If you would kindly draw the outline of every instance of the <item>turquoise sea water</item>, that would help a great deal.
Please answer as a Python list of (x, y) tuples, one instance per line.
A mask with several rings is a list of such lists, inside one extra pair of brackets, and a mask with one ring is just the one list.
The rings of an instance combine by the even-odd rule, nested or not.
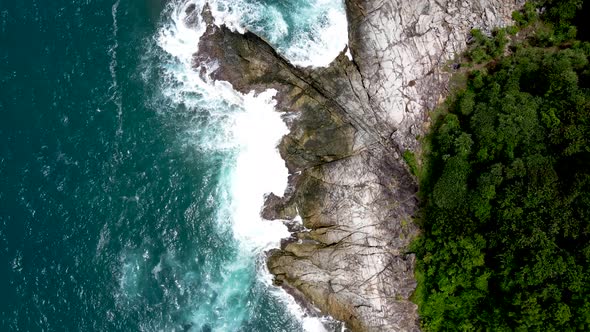
[[(187, 24), (185, 9), (191, 1), (201, 8), (203, 1), (115, 0), (0, 1), (0, 295), (0, 331), (322, 331), (320, 320), (307, 317), (282, 290), (272, 287), (264, 268), (263, 251), (277, 244), (287, 230), (279, 223), (260, 220), (258, 213), (264, 192), (282, 193), (288, 175), (274, 147), (286, 130), (279, 115), (272, 108), (272, 91), (258, 96), (237, 94), (226, 84), (209, 82), (192, 70), (192, 57), (203, 29), (199, 23)], [(341, 3), (320, 0), (230, 1), (210, 1), (217, 20), (243, 32), (244, 27), (262, 34), (293, 62), (302, 65), (326, 65), (346, 44), (346, 23)], [(202, 64), (213, 71), (215, 63)]]

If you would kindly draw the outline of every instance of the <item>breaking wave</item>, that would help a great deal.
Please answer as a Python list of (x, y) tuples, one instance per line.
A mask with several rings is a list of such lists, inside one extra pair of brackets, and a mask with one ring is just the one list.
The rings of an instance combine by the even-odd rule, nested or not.
[[(183, 139), (188, 147), (199, 151), (202, 158), (221, 158), (216, 199), (216, 227), (219, 234), (232, 233), (234, 252), (222, 265), (221, 277), (205, 281), (210, 294), (208, 301), (196, 304), (188, 315), (189, 326), (214, 331), (237, 331), (247, 321), (252, 309), (249, 296), (252, 290), (269, 293), (295, 318), (300, 328), (309, 331), (325, 331), (323, 322), (327, 318), (314, 318), (306, 314), (284, 290), (273, 286), (262, 255), (268, 249), (278, 247), (281, 239), (290, 236), (286, 226), (279, 221), (261, 220), (260, 213), (265, 194), (272, 192), (281, 197), (286, 188), (288, 172), (276, 146), (288, 130), (280, 114), (274, 110), (276, 90), (269, 89), (257, 95), (253, 93), (242, 94), (234, 90), (229, 83), (210, 80), (207, 74), (217, 69), (216, 63), (198, 64), (205, 68), (205, 74), (196, 71), (193, 56), (198, 50), (198, 42), (207, 27), (194, 13), (200, 13), (206, 0), (172, 1), (164, 12), (151, 53), (158, 58), (160, 91), (165, 101), (171, 103), (177, 111), (192, 114), (191, 124), (184, 132)], [(265, 38), (292, 63), (302, 66), (326, 66), (345, 48), (347, 26), (342, 3), (323, 0), (301, 0), (298, 4), (281, 2), (209, 0), (216, 24), (223, 24), (237, 31), (252, 30)], [(119, 284), (131, 293), (137, 286), (132, 277), (138, 268), (134, 262), (141, 260), (139, 253), (131, 253), (120, 260), (124, 270)], [(162, 269), (161, 264), (174, 257), (162, 257), (159, 264), (150, 270), (156, 278)]]

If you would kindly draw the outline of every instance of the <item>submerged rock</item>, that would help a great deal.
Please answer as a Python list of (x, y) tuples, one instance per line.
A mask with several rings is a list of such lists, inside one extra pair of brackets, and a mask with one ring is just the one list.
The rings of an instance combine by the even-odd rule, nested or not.
[[(209, 29), (201, 39), (196, 63), (216, 63), (218, 69), (212, 73), (213, 79), (229, 81), (236, 90), (246, 93), (252, 90), (260, 92), (272, 87), (277, 90), (277, 110), (283, 112), (291, 131), (278, 146), (291, 174), (289, 188), (283, 199), (269, 194), (264, 217), (283, 219), (301, 215), (304, 227), (280, 248), (269, 253), (268, 265), (277, 283), (304, 296), (321, 310), (344, 322), (354, 331), (419, 331), (417, 308), (409, 299), (415, 288), (414, 256), (406, 251), (408, 246), (419, 230), (411, 219), (417, 207), (417, 184), (400, 157), (405, 149), (418, 149), (417, 137), (426, 129), (427, 111), (435, 107), (445, 94), (449, 74), (441, 71), (443, 65), (464, 49), (470, 29), (477, 27), (488, 29), (509, 22), (511, 13), (522, 1), (494, 0), (465, 1), (403, 0), (346, 0), (349, 23), (349, 50), (344, 49), (328, 68), (298, 68), (293, 66), (261, 38), (250, 32), (241, 35), (213, 25), (206, 8), (204, 14)], [(347, 50), (352, 56), (352, 61), (346, 56)]]

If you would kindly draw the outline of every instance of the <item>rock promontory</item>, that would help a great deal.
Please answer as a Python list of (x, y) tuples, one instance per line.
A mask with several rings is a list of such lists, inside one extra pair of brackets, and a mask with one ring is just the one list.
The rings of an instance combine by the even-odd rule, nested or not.
[[(406, 248), (419, 231), (412, 218), (417, 208), (417, 184), (401, 157), (403, 151), (419, 149), (418, 138), (428, 127), (428, 113), (445, 97), (450, 74), (442, 69), (457, 55), (464, 50), (472, 27), (487, 30), (509, 23), (511, 15), (523, 2), (516, 0), (345, 0), (349, 27), (349, 50), (344, 50), (327, 68), (301, 68), (293, 66), (260, 37), (252, 33), (239, 34), (209, 22), (206, 33), (201, 39), (196, 63), (216, 63), (219, 68), (210, 75), (215, 79), (230, 82), (236, 90), (246, 93), (252, 90), (260, 92), (270, 88), (277, 89), (277, 111), (283, 112), (291, 132), (281, 140), (279, 148), (290, 172), (290, 185), (283, 197), (269, 196), (263, 214), (264, 218), (293, 220), (299, 214), (304, 225), (279, 249), (269, 253), (268, 266), (277, 283), (307, 299), (322, 311), (345, 323), (352, 331), (419, 331), (417, 306), (409, 300), (415, 288), (414, 257)], [(205, 7), (204, 18), (210, 15)], [(351, 59), (345, 55), (350, 50)]]

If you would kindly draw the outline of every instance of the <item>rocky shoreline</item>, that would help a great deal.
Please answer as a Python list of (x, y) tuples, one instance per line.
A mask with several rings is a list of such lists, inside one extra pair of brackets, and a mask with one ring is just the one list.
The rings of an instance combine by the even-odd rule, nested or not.
[(290, 131), (280, 143), (279, 150), (289, 169), (289, 188), (282, 199), (270, 194), (262, 214), (267, 219), (292, 219), (301, 215), (304, 228), (295, 226), (293, 238), (284, 242), (282, 248), (269, 253), (268, 266), (277, 284), (307, 299), (322, 311), (345, 323), (352, 331), (419, 331), (417, 306), (409, 300), (415, 288), (413, 255), (407, 252), (408, 244), (420, 232), (411, 219), (417, 208), (417, 185), (401, 157), (403, 151), (419, 149), (418, 137), (428, 128), (428, 113), (445, 97), (449, 74), (441, 69), (465, 47), (470, 29), (477, 27), (486, 30), (509, 23), (511, 12), (523, 4), (518, 0), (441, 1), (429, 0), (345, 0), (349, 26), (349, 49), (352, 59), (347, 58), (345, 49), (328, 68), (298, 68), (293, 66), (261, 38), (251, 33), (239, 34), (213, 24), (206, 7), (202, 16), (208, 23), (207, 31), (201, 39), (196, 63), (216, 63), (218, 69), (211, 74), (214, 79), (228, 81), (240, 92), (277, 90), (277, 111), (284, 112)]

